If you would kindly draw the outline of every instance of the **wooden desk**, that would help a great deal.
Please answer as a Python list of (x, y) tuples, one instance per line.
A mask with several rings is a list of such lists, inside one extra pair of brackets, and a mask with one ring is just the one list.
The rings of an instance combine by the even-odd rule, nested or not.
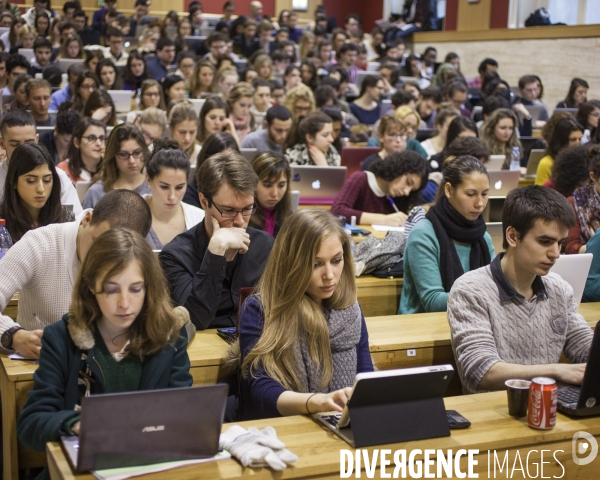
[[(533, 451), (529, 460), (540, 462), (540, 449), (552, 450), (544, 455), (543, 473), (546, 478), (587, 479), (598, 479), (598, 459), (586, 466), (575, 465), (572, 459), (572, 438), (575, 433), (582, 430), (598, 437), (600, 433), (600, 416), (574, 420), (559, 413), (556, 427), (545, 432), (528, 427), (525, 419), (516, 420), (508, 415), (506, 392), (494, 392), (445, 399), (446, 409), (456, 409), (473, 424), (469, 429), (452, 431), (451, 436), (368, 448), (370, 459), (374, 449), (391, 448), (391, 467), (386, 469), (388, 474), (394, 471), (393, 451), (406, 448), (408, 458), (411, 450), (440, 449), (444, 452), (451, 449), (455, 454), (458, 449), (478, 449), (480, 454), (473, 456), (478, 463), (474, 468), (474, 472), (479, 474), (479, 478), (488, 478), (488, 451), (496, 450), (501, 463), (507, 449), (509, 459), (508, 464), (511, 469), (518, 451), (524, 465), (529, 451)], [(270, 425), (274, 427), (287, 448), (299, 456), (299, 460), (291, 467), (279, 473), (268, 469), (254, 469), (244, 468), (233, 459), (182, 468), (159, 474), (137, 477), (141, 479), (229, 479), (243, 477), (250, 477), (257, 480), (266, 479), (311, 478), (340, 478), (340, 449), (355, 450), (313, 419), (304, 415), (240, 423), (245, 428), (252, 426), (260, 428)], [(51, 478), (55, 480), (93, 480), (93, 476), (89, 474), (74, 474), (69, 465), (58, 443), (48, 443), (47, 454)], [(466, 454), (461, 461), (461, 471), (466, 472)], [(366, 478), (363, 461), (362, 476)], [(374, 478), (379, 478), (379, 467)], [(435, 472), (437, 466), (433, 466), (430, 471)], [(560, 465), (552, 456), (554, 452)], [(230, 427), (224, 424), (223, 431)]]
[(6, 307), (2, 313), (4, 315), (6, 315), (16, 321), (18, 309), (18, 293), (16, 293), (9, 302)]

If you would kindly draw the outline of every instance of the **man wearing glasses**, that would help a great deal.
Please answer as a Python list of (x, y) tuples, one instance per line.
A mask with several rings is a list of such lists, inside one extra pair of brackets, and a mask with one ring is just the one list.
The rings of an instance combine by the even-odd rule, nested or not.
[(172, 298), (177, 305), (182, 305), (189, 311), (192, 322), (199, 329), (236, 326), (240, 288), (253, 287), (260, 277), (273, 244), (273, 238), (265, 232), (248, 227), (250, 216), (256, 212), (254, 193), (259, 181), (249, 162), (237, 152), (217, 154), (208, 158), (197, 171), (196, 180), (198, 186), (200, 203), (205, 212), (205, 219), (196, 226), (179, 235), (162, 250), (159, 257), (169, 284)]

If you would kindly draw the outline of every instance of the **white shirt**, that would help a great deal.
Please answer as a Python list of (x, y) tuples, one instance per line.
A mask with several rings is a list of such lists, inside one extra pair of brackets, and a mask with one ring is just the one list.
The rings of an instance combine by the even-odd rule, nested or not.
[(378, 197), (385, 197), (386, 195), (381, 189), (378, 184), (376, 178), (375, 174), (369, 171), (364, 171), (367, 175), (368, 184), (373, 193)]

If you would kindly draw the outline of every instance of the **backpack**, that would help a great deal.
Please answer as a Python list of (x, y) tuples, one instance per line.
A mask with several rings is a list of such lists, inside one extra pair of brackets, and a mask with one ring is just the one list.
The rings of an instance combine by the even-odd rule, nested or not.
[(386, 277), (393, 276), (386, 272), (388, 268), (396, 265), (402, 261), (406, 240), (402, 232), (388, 231), (387, 235), (381, 240), (372, 235), (368, 237), (360, 243), (356, 245), (354, 254), (356, 277), (365, 274), (369, 274), (378, 269), (387, 269), (382, 272)]
[(540, 8), (531, 13), (525, 22), (525, 26), (541, 26), (552, 25), (550, 18), (550, 14), (546, 8)]

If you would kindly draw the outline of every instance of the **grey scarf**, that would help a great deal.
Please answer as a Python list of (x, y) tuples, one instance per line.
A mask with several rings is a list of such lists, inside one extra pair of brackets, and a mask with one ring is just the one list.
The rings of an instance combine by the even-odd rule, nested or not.
[(322, 372), (321, 366), (314, 364), (310, 355), (309, 340), (305, 335), (301, 335), (296, 344), (297, 356), (300, 362), (300, 379), (302, 383), (302, 393), (318, 392), (326, 393), (352, 386), (357, 372), (357, 358), (356, 347), (360, 340), (361, 332), (361, 311), (358, 301), (351, 306), (343, 310), (326, 310), (325, 315), (328, 324), (333, 364), (333, 378), (331, 384), (323, 391), (319, 389)]

